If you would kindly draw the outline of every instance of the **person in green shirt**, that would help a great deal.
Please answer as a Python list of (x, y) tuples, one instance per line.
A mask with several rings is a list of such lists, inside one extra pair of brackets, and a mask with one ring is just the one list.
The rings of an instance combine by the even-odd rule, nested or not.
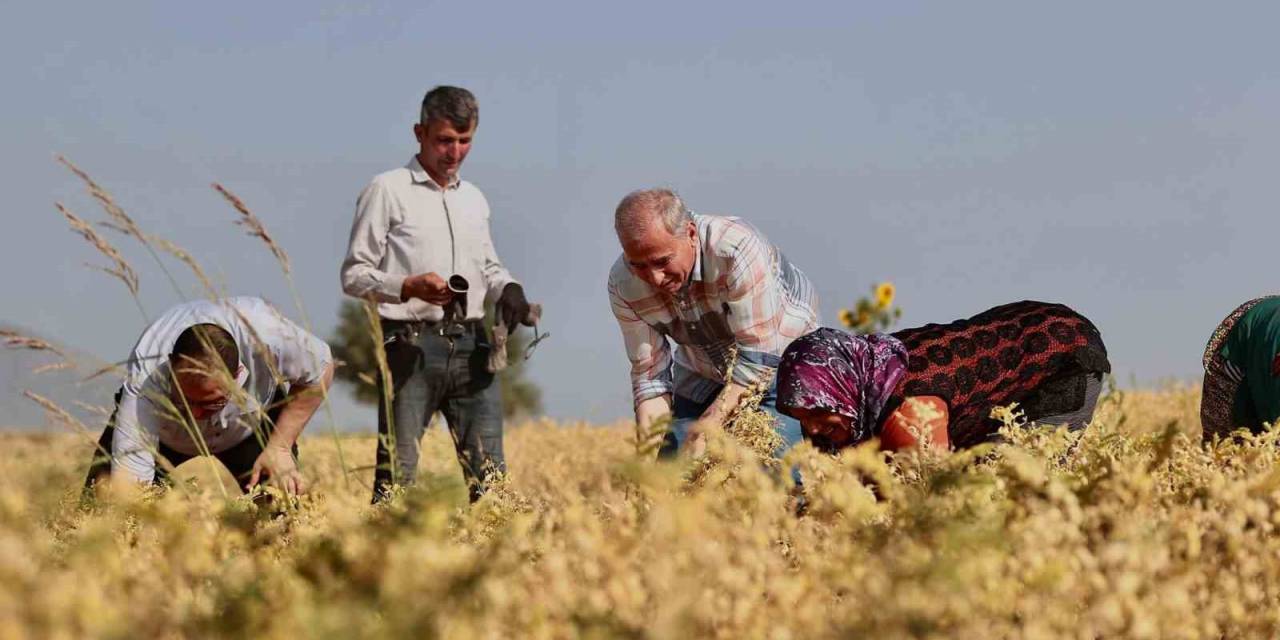
[(1280, 418), (1280, 296), (1268, 296), (1249, 301), (1237, 308), (1214, 331), (1205, 350), (1203, 361), (1205, 372), (1203, 385), (1201, 415), (1204, 440), (1226, 436), (1236, 429), (1245, 428), (1256, 434)]

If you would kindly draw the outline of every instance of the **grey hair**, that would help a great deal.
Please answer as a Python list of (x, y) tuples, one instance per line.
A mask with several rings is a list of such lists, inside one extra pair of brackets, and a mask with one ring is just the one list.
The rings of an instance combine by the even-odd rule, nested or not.
[(674, 190), (667, 188), (654, 188), (634, 191), (623, 198), (617, 207), (615, 213), (615, 230), (620, 239), (634, 237), (645, 231), (653, 217), (658, 217), (667, 231), (675, 236), (687, 223), (692, 222), (692, 215), (681, 198)]
[(478, 104), (474, 95), (468, 89), (452, 86), (443, 85), (435, 87), (426, 93), (422, 102), (420, 118), (421, 125), (425, 127), (430, 120), (447, 120), (459, 131), (466, 131), (478, 123)]

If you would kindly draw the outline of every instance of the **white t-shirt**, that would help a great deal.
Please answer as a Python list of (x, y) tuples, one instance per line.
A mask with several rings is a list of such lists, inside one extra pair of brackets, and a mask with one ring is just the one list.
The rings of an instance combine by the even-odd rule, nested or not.
[[(257, 297), (235, 297), (214, 301), (204, 300), (177, 305), (152, 323), (143, 333), (130, 356), (127, 375), (118, 404), (112, 450), (112, 472), (124, 469), (140, 481), (151, 482), (155, 473), (154, 453), (160, 443), (180, 453), (194, 456), (202, 452), (195, 435), (196, 431), (210, 453), (225, 451), (251, 437), (278, 389), (285, 389), (294, 384), (308, 386), (319, 382), (332, 359), (328, 345), (283, 316), (267, 302)], [(169, 357), (179, 334), (195, 324), (214, 324), (228, 331), (238, 345), (240, 363), (235, 378), (243, 393), (233, 393), (223, 410), (191, 426), (181, 399), (173, 393)]]

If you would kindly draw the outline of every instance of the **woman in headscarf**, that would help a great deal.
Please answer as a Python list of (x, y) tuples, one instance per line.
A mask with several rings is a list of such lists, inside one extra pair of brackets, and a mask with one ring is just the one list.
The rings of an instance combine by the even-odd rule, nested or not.
[(916, 434), (927, 435), (934, 447), (966, 447), (993, 439), (1001, 423), (990, 416), (992, 408), (1017, 402), (1029, 422), (1083, 428), (1092, 418), (1104, 374), (1111, 370), (1099, 331), (1088, 319), (1062, 304), (1027, 301), (998, 306), (971, 318), (942, 325), (932, 324), (887, 335), (858, 336), (825, 327), (793, 341), (784, 354), (778, 372), (778, 410), (800, 420), (806, 436), (821, 449), (834, 450), (878, 437), (883, 448), (894, 450), (917, 445)]
[(1203, 357), (1204, 373), (1201, 413), (1204, 440), (1211, 440), (1215, 435), (1224, 436), (1238, 428), (1245, 428), (1255, 433), (1262, 431), (1264, 423), (1273, 423), (1280, 418), (1280, 295), (1253, 299), (1238, 307), (1213, 331)]

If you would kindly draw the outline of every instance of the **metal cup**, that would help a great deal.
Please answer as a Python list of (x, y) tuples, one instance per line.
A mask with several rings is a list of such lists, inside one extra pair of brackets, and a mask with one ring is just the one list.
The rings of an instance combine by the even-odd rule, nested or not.
[(457, 274), (450, 276), (447, 282), (448, 289), (453, 293), (451, 300), (445, 307), (443, 321), (445, 326), (461, 324), (466, 319), (467, 309), (467, 294), (469, 290), (469, 283), (466, 278)]

